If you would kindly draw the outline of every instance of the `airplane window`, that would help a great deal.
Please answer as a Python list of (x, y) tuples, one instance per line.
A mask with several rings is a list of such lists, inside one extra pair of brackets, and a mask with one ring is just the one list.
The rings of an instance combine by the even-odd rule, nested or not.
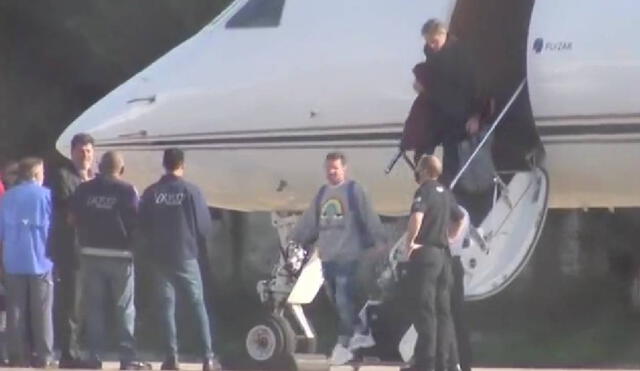
[(226, 24), (225, 28), (257, 28), (278, 27), (281, 19), (285, 0), (249, 0), (236, 14), (232, 16)]

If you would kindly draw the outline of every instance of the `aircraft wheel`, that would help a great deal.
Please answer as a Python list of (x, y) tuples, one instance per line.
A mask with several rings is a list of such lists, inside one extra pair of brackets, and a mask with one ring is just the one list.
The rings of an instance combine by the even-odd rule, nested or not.
[(292, 361), (296, 343), (296, 336), (288, 321), (280, 315), (271, 314), (260, 318), (248, 329), (245, 339), (245, 349), (248, 356), (254, 365), (261, 369), (283, 369), (284, 365), (289, 365)]

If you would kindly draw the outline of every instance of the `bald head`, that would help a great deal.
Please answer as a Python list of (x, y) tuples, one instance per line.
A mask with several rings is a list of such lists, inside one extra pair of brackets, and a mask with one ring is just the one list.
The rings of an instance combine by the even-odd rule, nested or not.
[(122, 174), (124, 167), (124, 160), (121, 154), (115, 151), (109, 151), (104, 153), (99, 164), (99, 169), (101, 174), (109, 176), (118, 176)]
[(415, 172), (419, 175), (419, 182), (421, 183), (428, 179), (435, 179), (439, 178), (442, 173), (442, 164), (440, 160), (437, 156), (431, 155), (425, 155), (421, 157), (416, 166)]

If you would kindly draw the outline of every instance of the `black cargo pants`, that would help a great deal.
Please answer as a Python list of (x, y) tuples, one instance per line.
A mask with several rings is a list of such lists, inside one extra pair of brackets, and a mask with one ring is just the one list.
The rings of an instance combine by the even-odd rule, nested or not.
[(413, 252), (410, 258), (406, 280), (409, 307), (411, 319), (418, 335), (414, 350), (414, 367), (419, 370), (426, 370), (443, 369), (458, 363), (457, 350), (455, 343), (455, 331), (451, 311), (451, 291), (453, 283), (451, 258), (448, 249), (424, 246)]

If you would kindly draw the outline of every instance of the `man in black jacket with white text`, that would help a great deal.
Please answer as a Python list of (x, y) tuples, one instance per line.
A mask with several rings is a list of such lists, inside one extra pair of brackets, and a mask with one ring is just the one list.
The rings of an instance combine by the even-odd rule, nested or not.
[[(103, 155), (99, 166), (100, 174), (93, 179), (79, 185), (71, 199), (70, 210), (70, 220), (76, 227), (78, 243), (80, 248), (80, 269), (83, 292), (84, 316), (90, 357), (88, 367), (98, 369), (102, 367), (100, 356), (104, 336), (105, 310), (111, 306), (115, 311), (121, 370), (151, 370), (150, 364), (136, 361), (134, 329), (135, 325), (133, 254), (131, 250), (131, 242), (137, 219), (138, 195), (134, 186), (119, 179), (124, 171), (124, 160), (118, 152), (108, 151)], [(104, 305), (108, 301), (112, 305)]]

